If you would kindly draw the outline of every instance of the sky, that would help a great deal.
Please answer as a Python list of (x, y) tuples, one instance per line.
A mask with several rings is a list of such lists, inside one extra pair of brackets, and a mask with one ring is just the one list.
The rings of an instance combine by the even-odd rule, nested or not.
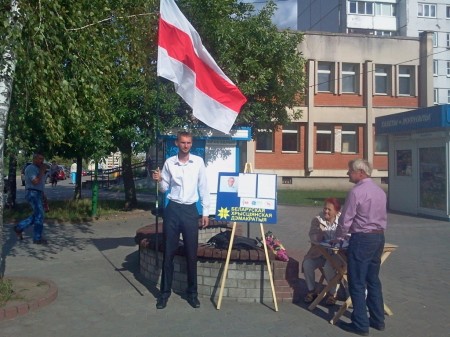
[[(278, 8), (274, 15), (273, 22), (281, 29), (289, 28), (294, 30), (297, 29), (297, 0), (274, 0)], [(246, 2), (254, 3), (256, 9), (260, 8), (264, 5), (266, 1), (260, 0), (247, 0)]]

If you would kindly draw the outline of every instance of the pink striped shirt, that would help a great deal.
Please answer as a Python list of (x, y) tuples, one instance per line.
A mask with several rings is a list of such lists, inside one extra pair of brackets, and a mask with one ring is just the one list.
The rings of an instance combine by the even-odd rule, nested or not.
[(375, 184), (371, 178), (365, 178), (357, 183), (349, 192), (342, 210), (337, 229), (337, 237), (342, 238), (348, 233), (365, 233), (377, 230), (385, 230), (387, 226), (387, 201), (386, 194), (379, 186)]

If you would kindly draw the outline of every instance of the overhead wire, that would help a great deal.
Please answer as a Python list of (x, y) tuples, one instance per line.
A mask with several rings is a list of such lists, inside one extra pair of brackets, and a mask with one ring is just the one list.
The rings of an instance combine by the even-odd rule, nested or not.
[[(419, 60), (423, 58), (427, 58), (431, 56), (450, 51), (450, 49), (445, 49), (445, 50), (428, 54), (424, 57), (419, 57), (403, 61), (393, 64), (391, 65), (394, 66), (400, 65), (414, 61)], [(335, 78), (333, 80), (321, 82), (316, 84), (309, 85), (308, 88), (310, 88), (324, 84), (335, 82)], [(350, 76), (341, 76), (343, 77), (338, 77), (337, 80), (343, 80), (341, 79), (348, 77), (352, 77)], [(355, 77), (357, 74), (358, 76), (367, 72), (363, 72), (361, 71), (357, 73), (355, 73)], [(367, 73), (371, 73), (375, 71), (373, 70), (368, 70)], [(342, 62), (345, 63), (356, 63), (354, 62)], [(324, 61), (322, 62), (326, 62), (330, 63), (329, 61)]]

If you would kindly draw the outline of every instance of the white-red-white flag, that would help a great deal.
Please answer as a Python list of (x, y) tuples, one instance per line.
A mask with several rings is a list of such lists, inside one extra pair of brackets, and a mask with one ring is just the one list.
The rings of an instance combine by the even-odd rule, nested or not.
[(160, 5), (157, 75), (174, 82), (176, 92), (191, 106), (194, 116), (209, 126), (228, 134), (246, 99), (239, 89), (222, 71), (203, 45), (200, 36), (179, 9), (173, 0), (161, 0)]

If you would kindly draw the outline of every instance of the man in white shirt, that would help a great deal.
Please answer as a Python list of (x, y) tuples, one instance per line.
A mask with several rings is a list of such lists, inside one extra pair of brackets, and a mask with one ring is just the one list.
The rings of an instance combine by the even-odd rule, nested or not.
[(190, 153), (192, 145), (192, 135), (188, 132), (179, 132), (175, 143), (178, 148), (178, 154), (167, 159), (161, 171), (157, 170), (153, 172), (152, 176), (154, 180), (159, 182), (159, 191), (164, 192), (169, 191), (168, 197), (169, 202), (164, 211), (164, 219), (163, 223), (164, 233), (164, 256), (162, 270), (160, 296), (157, 301), (156, 309), (164, 309), (171, 294), (174, 265), (173, 261), (179, 242), (180, 233), (182, 234), (187, 265), (187, 301), (194, 308), (200, 308), (197, 289), (197, 259), (199, 215), (195, 204), (200, 198), (202, 207), (201, 227), (205, 229), (209, 224), (209, 194), (207, 183), (205, 164), (202, 158)]
[(73, 162), (70, 168), (71, 178), (71, 184), (75, 184), (76, 182), (77, 165), (77, 164), (76, 160), (73, 160)]

